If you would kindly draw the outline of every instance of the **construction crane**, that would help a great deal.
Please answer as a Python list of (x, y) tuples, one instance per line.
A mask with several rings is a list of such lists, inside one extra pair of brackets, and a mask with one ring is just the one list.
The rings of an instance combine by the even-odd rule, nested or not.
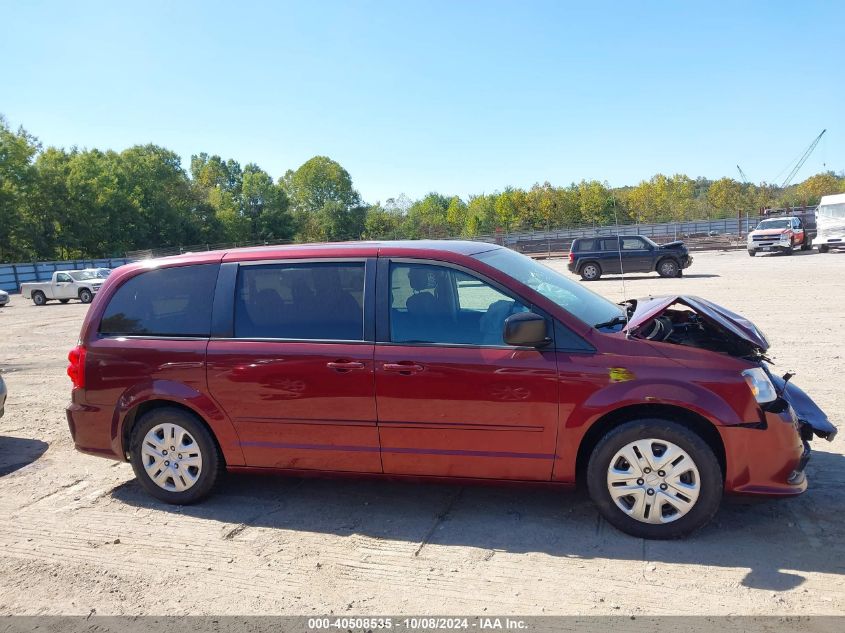
[(780, 188), (786, 188), (790, 183), (812, 153), (814, 151), (820, 140), (827, 130), (823, 129), (820, 134), (816, 137), (791, 170), (782, 184)]
[(737, 163), (736, 167), (737, 169), (742, 183), (746, 183), (750, 181), (740, 166)]

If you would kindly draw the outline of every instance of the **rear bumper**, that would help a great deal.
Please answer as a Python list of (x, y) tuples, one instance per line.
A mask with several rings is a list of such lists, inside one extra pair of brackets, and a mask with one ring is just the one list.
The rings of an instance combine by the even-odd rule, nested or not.
[(826, 246), (829, 248), (845, 248), (845, 237), (831, 237), (827, 238), (818, 238), (812, 242), (814, 246)]
[(80, 403), (75, 392), (74, 399), (66, 408), (66, 415), (70, 432), (76, 449), (81, 452), (117, 460), (125, 461), (125, 457), (121, 453), (120, 441), (116, 436), (116, 427), (113, 423), (111, 414), (98, 406)]

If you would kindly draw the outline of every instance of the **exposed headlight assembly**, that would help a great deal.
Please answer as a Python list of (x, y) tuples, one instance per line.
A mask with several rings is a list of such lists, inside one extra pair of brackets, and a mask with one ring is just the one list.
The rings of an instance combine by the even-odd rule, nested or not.
[(758, 367), (744, 370), (742, 374), (756, 400), (760, 404), (764, 404), (772, 402), (777, 399), (778, 395), (775, 388), (764, 369)]

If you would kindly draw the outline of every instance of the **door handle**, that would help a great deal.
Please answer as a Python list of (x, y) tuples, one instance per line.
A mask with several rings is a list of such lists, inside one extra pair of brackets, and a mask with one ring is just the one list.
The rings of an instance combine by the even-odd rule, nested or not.
[(409, 375), (412, 373), (419, 373), (425, 369), (422, 365), (408, 361), (403, 361), (396, 363), (384, 363), (382, 367), (384, 371), (393, 372), (398, 372), (402, 374)]
[(328, 362), (326, 366), (330, 369), (342, 372), (348, 371), (354, 369), (364, 369), (366, 366), (364, 362), (356, 361), (347, 361), (340, 360), (332, 362)]

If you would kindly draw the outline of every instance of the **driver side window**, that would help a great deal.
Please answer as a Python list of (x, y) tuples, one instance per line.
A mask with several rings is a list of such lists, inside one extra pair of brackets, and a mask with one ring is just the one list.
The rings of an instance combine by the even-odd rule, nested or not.
[(526, 306), (481, 280), (456, 269), (428, 264), (390, 264), (390, 321), (391, 341), (398, 343), (430, 343), (505, 346), (502, 336), (505, 319), (510, 315), (527, 310)]

